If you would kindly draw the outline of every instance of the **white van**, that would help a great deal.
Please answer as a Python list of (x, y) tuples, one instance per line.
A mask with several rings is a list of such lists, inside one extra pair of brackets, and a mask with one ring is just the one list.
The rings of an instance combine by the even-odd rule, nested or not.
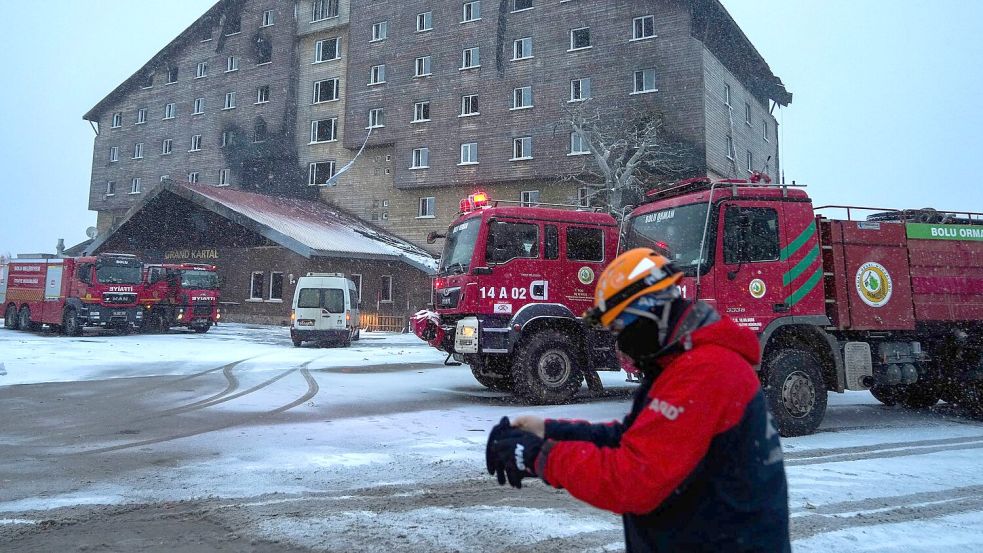
[(308, 273), (307, 276), (300, 277), (296, 285), (292, 306), (290, 334), (293, 344), (298, 347), (305, 341), (330, 342), (347, 346), (354, 340), (358, 340), (360, 336), (359, 325), (358, 294), (354, 282), (340, 273)]

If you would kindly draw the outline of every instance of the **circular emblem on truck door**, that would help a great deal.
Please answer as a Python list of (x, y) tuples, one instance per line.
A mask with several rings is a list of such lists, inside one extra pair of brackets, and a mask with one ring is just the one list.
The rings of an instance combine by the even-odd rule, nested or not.
[(749, 284), (749, 292), (753, 298), (757, 299), (761, 299), (765, 295), (767, 290), (764, 281), (760, 279), (753, 279)]
[(595, 278), (595, 274), (593, 270), (589, 267), (584, 267), (580, 268), (578, 272), (578, 278), (582, 284), (587, 285), (591, 284)]
[(856, 288), (860, 297), (867, 305), (878, 308), (887, 304), (890, 300), (893, 290), (893, 284), (890, 276), (886, 268), (877, 262), (868, 262), (861, 265), (856, 274)]

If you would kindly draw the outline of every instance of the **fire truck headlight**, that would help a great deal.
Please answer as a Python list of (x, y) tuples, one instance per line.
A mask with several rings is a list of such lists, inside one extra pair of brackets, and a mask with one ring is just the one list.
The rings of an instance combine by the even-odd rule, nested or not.
[(473, 337), (476, 333), (476, 328), (472, 326), (463, 326), (461, 329), (461, 335), (468, 338)]

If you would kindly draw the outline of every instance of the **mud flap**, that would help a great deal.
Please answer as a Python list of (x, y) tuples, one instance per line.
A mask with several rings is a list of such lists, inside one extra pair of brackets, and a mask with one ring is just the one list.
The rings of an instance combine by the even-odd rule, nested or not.
[(585, 374), (585, 378), (589, 391), (597, 393), (603, 392), (603, 385), (597, 371), (589, 370)]

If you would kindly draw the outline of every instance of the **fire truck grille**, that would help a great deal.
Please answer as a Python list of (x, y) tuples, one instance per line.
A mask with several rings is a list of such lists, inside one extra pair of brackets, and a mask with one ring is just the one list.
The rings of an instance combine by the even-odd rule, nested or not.
[(207, 304), (195, 304), (193, 307), (193, 315), (197, 317), (202, 316), (206, 317), (211, 315), (212, 309), (211, 305)]
[(461, 287), (455, 287), (453, 288), (447, 288), (437, 291), (435, 295), (435, 303), (438, 308), (456, 308), (460, 300), (461, 292)]
[(103, 297), (105, 303), (110, 304), (129, 304), (134, 302), (136, 298), (136, 294), (114, 293), (112, 294), (104, 294)]

